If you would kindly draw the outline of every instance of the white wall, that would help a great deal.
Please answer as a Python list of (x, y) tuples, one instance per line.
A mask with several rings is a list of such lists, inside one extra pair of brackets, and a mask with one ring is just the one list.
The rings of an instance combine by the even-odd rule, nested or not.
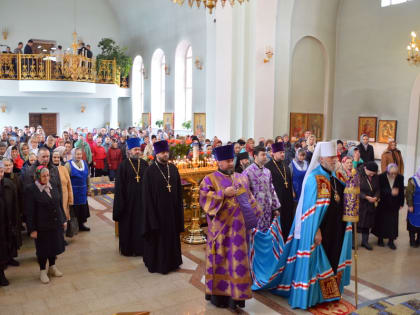
[(206, 17), (208, 13), (203, 9), (189, 9), (187, 2), (181, 7), (167, 0), (140, 1), (136, 0), (127, 0), (123, 1), (117, 0), (108, 0), (116, 13), (121, 24), (121, 37), (125, 45), (129, 46), (129, 54), (134, 57), (138, 54), (142, 56), (148, 76), (145, 82), (145, 95), (144, 112), (151, 112), (151, 76), (150, 72), (152, 55), (157, 48), (161, 48), (165, 54), (167, 63), (170, 68), (170, 75), (166, 77), (166, 99), (165, 112), (174, 112), (174, 103), (175, 51), (179, 42), (186, 40), (191, 43), (193, 52), (193, 61), (198, 56), (204, 65), (204, 70), (199, 70), (193, 67), (193, 112), (205, 112), (206, 108), (206, 70), (208, 66), (206, 62)]
[[(88, 127), (89, 129), (102, 127), (109, 122), (110, 99), (65, 98), (55, 97), (54, 98), (48, 97), (43, 98), (41, 97), (32, 98), (26, 97), (1, 97), (2, 102), (8, 105), (5, 113), (0, 112), (0, 126), (10, 125), (17, 126), (21, 128), (25, 125), (29, 123), (29, 113), (58, 113), (57, 127), (59, 132), (69, 128)], [(86, 108), (84, 114), (80, 111), (82, 103)]]
[(323, 113), (324, 109), (325, 89), (325, 58), (322, 45), (317, 39), (308, 36), (300, 40), (296, 46), (293, 57), (292, 68), (291, 99), (291, 112), (306, 113)]
[(408, 129), (410, 96), (415, 79), (419, 72), (418, 68), (408, 65), (405, 59), (407, 55), (405, 48), (408, 43), (409, 35), (412, 30), (420, 30), (420, 22), (417, 15), (420, 10), (420, 1), (413, 1), (398, 5), (382, 8), (379, 1), (351, 0), (353, 1), (341, 1), (337, 26), (337, 53), (334, 119), (337, 123), (333, 126), (333, 132), (336, 137), (349, 138), (357, 138), (357, 116), (376, 116), (380, 119), (398, 120), (397, 140), (405, 158), (405, 154), (408, 132), (413, 133), (417, 132), (417, 128)]
[[(120, 29), (119, 24), (112, 9), (107, 1), (101, 0), (91, 0), (87, 1), (77, 0), (67, 1), (41, 0), (34, 1), (30, 0), (2, 0), (0, 3), (0, 28), (6, 27), (9, 31), (8, 39), (5, 41), (1, 38), (0, 43), (8, 45), (13, 49), (17, 47), (18, 42), (21, 41), (25, 44), (30, 38), (49, 40), (56, 40), (57, 44), (61, 44), (64, 50), (70, 46), (73, 39), (72, 35), (76, 23), (76, 30), (80, 39), (86, 43), (91, 45), (94, 54), (98, 53), (97, 43), (104, 37), (110, 37), (118, 42)], [(74, 1), (76, 2), (76, 20), (74, 13)]]

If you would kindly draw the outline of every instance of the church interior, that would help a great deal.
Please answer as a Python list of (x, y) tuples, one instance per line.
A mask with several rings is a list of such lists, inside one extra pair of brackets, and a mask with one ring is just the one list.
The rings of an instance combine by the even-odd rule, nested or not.
[[(50, 279), (49, 283), (40, 283), (37, 255), (38, 250), (26, 225), (21, 230), (22, 243), (15, 258), (20, 266), (8, 265), (4, 272), (10, 285), (0, 287), (0, 314), (233, 314), (420, 314), (420, 247), (419, 232), (414, 240), (407, 230), (408, 216), (417, 202), (408, 204), (402, 190), (402, 204), (396, 211), (395, 247), (379, 245), (381, 240), (371, 234), (369, 250), (361, 245), (362, 235), (357, 236), (358, 247), (350, 253), (352, 263), (349, 283), (343, 289), (339, 300), (306, 308), (293, 308), (287, 298), (266, 290), (254, 290), (244, 309), (218, 308), (205, 298), (208, 251), (206, 239), (210, 233), (202, 200), (200, 183), (208, 170), (217, 171), (217, 156), (208, 151), (220, 144), (239, 143), (238, 139), (269, 147), (279, 135), (285, 142), (310, 144), (305, 132), (309, 130), (315, 142), (333, 141), (345, 148), (356, 147), (365, 138), (374, 151), (373, 161), (379, 166), (378, 174), (392, 171), (384, 161), (392, 142), (397, 148), (399, 160), (391, 153), (406, 188), (420, 189), (420, 140), (419, 122), (420, 102), (420, 32), (420, 0), (78, 0), (60, 1), (0, 0), (0, 125), (3, 141), (21, 136), (19, 130), (42, 127), (45, 136), (54, 135), (58, 144), (64, 132), (75, 132), (74, 140), (105, 128), (104, 137), (114, 141), (110, 131), (125, 133), (129, 150), (130, 128), (146, 144), (153, 141), (152, 134), (177, 148), (179, 139), (196, 139), (208, 152), (178, 151), (170, 159), (177, 168), (183, 189), (185, 232), (180, 234), (182, 265), (167, 274), (149, 272), (142, 257), (121, 255), (120, 235), (122, 231), (113, 214), (118, 186), (112, 179), (112, 173), (88, 179), (89, 194), (86, 200), (90, 213), (87, 224), (90, 230), (66, 239), (67, 246), (56, 262), (64, 276)], [(156, 155), (153, 150), (143, 156), (153, 166)], [(169, 165), (168, 172), (156, 175), (165, 179), (171, 192)], [(128, 164), (138, 177), (139, 167)]]

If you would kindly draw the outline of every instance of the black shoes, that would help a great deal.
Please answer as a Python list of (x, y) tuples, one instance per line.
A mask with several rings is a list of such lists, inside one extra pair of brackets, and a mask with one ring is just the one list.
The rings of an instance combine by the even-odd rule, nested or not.
[(388, 245), (389, 248), (393, 250), (396, 250), (396, 247), (393, 241), (394, 240), (389, 240)]
[(0, 272), (0, 286), (8, 286), (9, 284), (9, 282), (5, 276), (4, 272), (2, 269)]
[(368, 243), (363, 243), (360, 245), (370, 251), (374, 250), (373, 249)]
[(7, 263), (7, 265), (16, 267), (20, 265), (20, 263), (14, 259), (12, 257)]
[(85, 231), (87, 232), (91, 230), (91, 229), (83, 224), (79, 226), (79, 231), (83, 232)]
[(385, 246), (384, 242), (382, 238), (379, 238), (378, 241), (378, 246), (383, 247)]

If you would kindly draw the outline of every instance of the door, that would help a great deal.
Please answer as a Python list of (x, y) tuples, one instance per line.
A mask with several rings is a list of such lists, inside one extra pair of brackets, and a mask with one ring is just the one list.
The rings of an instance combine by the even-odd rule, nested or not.
[(39, 114), (29, 113), (29, 126), (37, 128), (37, 126), (41, 125), (41, 114)]
[(56, 135), (57, 133), (57, 114), (41, 114), (41, 124), (44, 130), (46, 135)]

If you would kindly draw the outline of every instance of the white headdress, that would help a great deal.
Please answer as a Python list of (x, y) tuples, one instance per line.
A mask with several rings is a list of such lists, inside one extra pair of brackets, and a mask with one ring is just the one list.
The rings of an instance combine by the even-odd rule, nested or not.
[(312, 157), (311, 162), (308, 168), (303, 181), (301, 193), (296, 211), (295, 220), (295, 225), (294, 236), (296, 239), (300, 239), (301, 229), (301, 220), (303, 208), (303, 202), (304, 198), (305, 186), (307, 179), (309, 175), (314, 169), (320, 165), (319, 158), (324, 157), (337, 156), (336, 141), (331, 141), (329, 142), (318, 142), (316, 145), (315, 150)]

